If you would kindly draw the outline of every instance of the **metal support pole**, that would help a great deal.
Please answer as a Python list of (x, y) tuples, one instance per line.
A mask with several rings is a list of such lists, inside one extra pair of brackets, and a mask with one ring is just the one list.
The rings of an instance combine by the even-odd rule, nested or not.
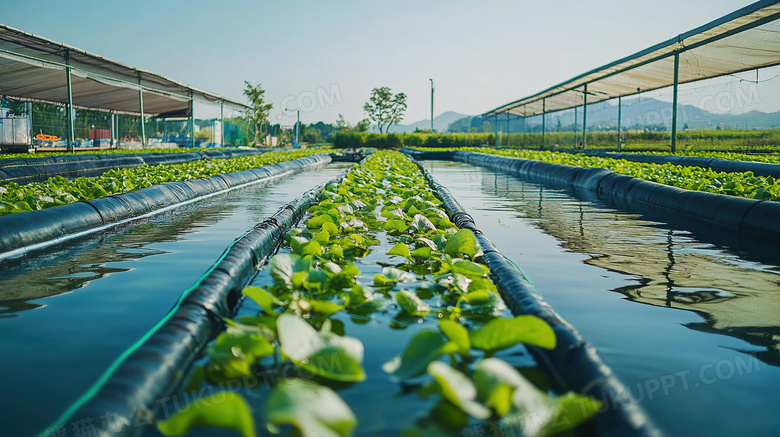
[(526, 144), (527, 130), (527, 116), (526, 107), (524, 104), (523, 109), (523, 135), (522, 144), (524, 148)]
[(33, 122), (33, 109), (31, 101), (25, 101), (25, 111), (27, 115), (28, 121), (28, 135), (30, 143), (27, 145), (32, 145), (32, 139), (34, 138), (32, 126)]
[(146, 144), (146, 138), (144, 118), (143, 90), (141, 83), (141, 75), (139, 71), (138, 76), (139, 96), (140, 120), (141, 126), (141, 130), (142, 148), (144, 148)]
[(586, 146), (586, 132), (587, 126), (586, 128), (587, 118), (587, 104), (588, 86), (586, 83), (584, 86), (584, 92), (583, 97), (584, 95), (583, 110), (583, 116), (582, 139), (582, 145), (583, 143), (582, 149), (584, 150)]
[(432, 78), (430, 78), (431, 88), (431, 105), (430, 109), (431, 125), (431, 131), (433, 134), (434, 130), (434, 86)]
[(220, 146), (224, 146), (225, 143), (224, 138), (224, 101), (221, 101), (220, 104)]
[(577, 146), (577, 140), (578, 136), (577, 125), (577, 106), (575, 106), (574, 109), (574, 125), (573, 129), (574, 135), (574, 144), (573, 142), (575, 149)]
[(110, 113), (110, 147), (113, 149), (116, 143), (115, 140), (117, 136), (116, 133), (117, 129), (116, 128), (116, 114), (114, 110), (113, 109)]
[(494, 114), (494, 146), (497, 147), (499, 146), (499, 139), (498, 122), (497, 117), (498, 119), (498, 113)]
[(678, 90), (679, 57), (679, 52), (675, 51), (674, 58), (674, 74), (672, 112), (672, 120), (671, 143), (671, 152), (676, 153), (677, 120), (677, 112)]
[(621, 135), (622, 101), (622, 97), (618, 97), (618, 113), (617, 136), (617, 148), (618, 152), (620, 152), (622, 148), (621, 141)]
[(545, 148), (545, 143), (546, 123), (546, 115), (545, 117), (546, 109), (546, 99), (543, 99), (542, 126), (542, 140), (541, 149), (544, 150)]
[(295, 127), (295, 138), (293, 146), (294, 149), (297, 149), (299, 146), (299, 135), (300, 115), (300, 110), (297, 110), (297, 119)]
[(510, 136), (509, 138), (510, 129), (509, 125), (510, 119), (510, 114), (507, 110), (506, 115), (506, 136), (507, 140), (506, 145), (509, 146), (510, 144)]
[(189, 120), (191, 139), (191, 147), (195, 147), (195, 138), (194, 109), (194, 92), (191, 91), (189, 106), (190, 104), (190, 115)]
[(71, 69), (69, 62), (69, 50), (65, 50), (66, 70), (66, 76), (67, 98), (68, 99), (66, 109), (66, 128), (67, 148), (72, 152), (74, 152), (75, 143), (74, 124), (75, 124), (72, 92)]

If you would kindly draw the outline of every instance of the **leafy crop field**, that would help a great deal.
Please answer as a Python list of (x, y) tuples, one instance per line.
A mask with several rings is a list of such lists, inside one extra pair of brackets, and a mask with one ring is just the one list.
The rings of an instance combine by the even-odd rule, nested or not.
[(80, 201), (86, 201), (101, 197), (113, 195), (149, 187), (160, 183), (182, 181), (212, 176), (225, 173), (240, 171), (327, 152), (322, 149), (301, 149), (291, 151), (277, 152), (223, 159), (199, 160), (181, 164), (152, 166), (144, 165), (133, 168), (114, 169), (96, 177), (81, 177), (71, 180), (61, 177), (51, 178), (43, 182), (21, 185), (12, 182), (0, 187), (0, 215), (28, 211), (44, 209)]
[[(357, 430), (372, 430), (372, 420), (358, 416), (338, 392), (363, 384), (370, 394), (386, 398), (385, 404), (373, 406), (379, 413), (398, 396), (416, 396), (428, 399), (429, 410), (387, 420), (409, 422), (403, 435), (460, 435), (470, 424), (493, 420), (508, 426), (522, 426), (527, 435), (554, 435), (566, 431), (589, 419), (601, 406), (600, 402), (571, 392), (556, 397), (532, 382), (504, 358), (523, 344), (551, 349), (557, 344), (555, 334), (545, 321), (533, 316), (505, 317), (506, 307), (489, 275), (489, 269), (480, 262), (481, 250), (472, 231), (455, 229), (438, 199), (415, 164), (397, 152), (379, 152), (363, 165), (352, 169), (341, 183), (327, 186), (305, 225), (285, 235), (286, 246), (265, 267), (264, 285), (247, 287), (243, 292), (259, 309), (258, 314), (225, 321), (227, 328), (207, 349), (207, 361), (197, 369), (186, 390), (204, 392), (206, 387), (237, 384), (258, 373), (267, 376), (271, 390), (251, 397), (215, 395), (221, 402), (204, 402), (210, 408), (186, 408), (157, 424), (165, 435), (183, 435), (196, 426), (208, 425), (232, 429), (245, 436), (256, 436), (258, 428), (249, 407), (259, 403), (265, 428), (273, 432), (293, 428), (293, 436), (346, 436)], [(365, 324), (388, 323), (387, 332), (423, 324), (395, 354), (382, 358), (384, 373), (369, 372), (364, 367), (366, 349), (357, 332), (348, 335), (341, 314), (361, 323), (348, 325), (360, 332)], [(362, 260), (373, 252), (383, 252), (388, 260), (379, 267)]]
[(780, 180), (770, 177), (755, 176), (752, 172), (738, 173), (717, 172), (699, 167), (682, 166), (670, 164), (639, 163), (625, 160), (547, 151), (538, 151), (523, 149), (507, 149), (463, 148), (462, 150), (506, 156), (574, 166), (605, 168), (614, 172), (650, 181), (681, 188), (762, 200), (780, 200)]

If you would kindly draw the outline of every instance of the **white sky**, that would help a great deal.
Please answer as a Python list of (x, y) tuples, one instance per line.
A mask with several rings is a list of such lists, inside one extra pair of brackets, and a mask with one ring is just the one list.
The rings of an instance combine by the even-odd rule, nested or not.
[[(2, 0), (0, 23), (61, 42), (243, 102), (244, 80), (261, 84), (274, 107), (270, 119), (291, 125), (295, 118), (280, 116), (283, 104), (293, 109), (300, 105), (302, 122), (334, 122), (340, 112), (352, 124), (365, 116), (361, 108), (374, 87), (385, 86), (408, 94), (408, 109), (404, 124), (430, 118), (430, 77), (436, 87), (435, 114), (451, 111), (475, 115), (535, 92), (698, 27), (751, 3), (741, 0), (588, 0), (485, 0), (481, 1), (437, 0), (263, 1), (253, 0), (128, 1), (92, 0)], [(218, 108), (196, 107), (196, 117), (216, 116)]]

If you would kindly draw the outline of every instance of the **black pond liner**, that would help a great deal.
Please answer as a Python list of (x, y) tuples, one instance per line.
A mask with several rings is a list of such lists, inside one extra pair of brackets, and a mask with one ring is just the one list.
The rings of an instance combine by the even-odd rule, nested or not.
[(14, 158), (0, 160), (0, 185), (12, 182), (23, 184), (45, 181), (51, 177), (58, 175), (68, 178), (85, 177), (94, 177), (116, 168), (138, 167), (143, 164), (152, 165), (162, 165), (179, 164), (204, 159), (225, 159), (234, 157), (261, 154), (269, 149), (234, 149), (232, 150), (213, 150), (177, 153), (101, 154), (86, 154), (64, 155), (29, 158)]
[[(631, 402), (619, 393), (625, 393), (625, 387), (599, 357), (595, 348), (586, 342), (575, 328), (559, 316), (548, 303), (544, 301), (524, 274), (516, 265), (502, 255), (496, 247), (475, 224), (473, 219), (444, 186), (438, 183), (424, 166), (417, 164), (444, 203), (455, 226), (473, 231), (484, 253), (483, 259), (490, 269), (492, 278), (513, 315), (534, 315), (544, 320), (553, 328), (557, 341), (555, 349), (551, 350), (527, 346), (547, 373), (551, 375), (558, 389), (589, 395), (603, 402), (605, 407), (591, 420), (595, 436), (645, 436), (660, 435), (659, 431), (637, 404)], [(555, 167), (558, 173), (570, 171)]]
[(320, 154), (248, 170), (181, 182), (165, 183), (135, 191), (42, 210), (8, 214), (0, 217), (0, 263), (3, 259), (24, 256), (27, 252), (91, 233), (111, 226), (149, 214), (157, 213), (185, 202), (189, 202), (250, 183), (255, 183), (305, 168), (327, 164), (331, 160), (329, 154)]
[[(687, 190), (615, 173), (602, 168), (590, 168), (548, 163), (540, 161), (463, 151), (450, 151), (449, 157), (439, 158), (458, 161), (515, 175), (532, 182), (542, 183), (548, 186), (568, 189), (608, 201), (617, 208), (666, 216), (668, 220), (672, 220), (723, 231), (734, 236), (735, 240), (753, 244), (757, 238), (765, 244), (780, 242), (780, 202), (758, 200), (700, 191)], [(403, 150), (415, 159), (436, 159), (429, 152), (414, 150)]]
[[(598, 152), (585, 152), (587, 155), (607, 158), (620, 159), (636, 162), (662, 164), (668, 163), (676, 165), (687, 166), (696, 166), (710, 169), (717, 172), (745, 172), (750, 171), (757, 176), (770, 176), (776, 178), (780, 178), (780, 165), (762, 162), (742, 161), (717, 158), (694, 157), (670, 155), (648, 155), (633, 153), (622, 153), (597, 151)], [(561, 152), (576, 154), (584, 152), (563, 151)]]
[[(97, 428), (95, 436), (133, 436), (142, 434), (147, 426), (151, 426), (151, 418), (161, 413), (161, 404), (180, 391), (205, 347), (224, 327), (223, 319), (234, 315), (242, 296), (241, 292), (256, 273), (256, 267), (264, 262), (274, 253), (284, 234), (297, 224), (309, 206), (316, 203), (319, 195), (327, 184), (340, 181), (346, 173), (341, 176), (313, 188), (283, 207), (271, 217), (256, 225), (229, 245), (215, 264), (184, 292), (171, 310), (143, 337), (124, 352), (95, 384), (60, 417), (53, 427), (60, 427), (63, 436), (70, 437), (71, 423), (102, 423), (101, 418), (111, 413), (113, 428)], [(290, 161), (273, 165), (283, 171), (294, 169), (296, 165)]]

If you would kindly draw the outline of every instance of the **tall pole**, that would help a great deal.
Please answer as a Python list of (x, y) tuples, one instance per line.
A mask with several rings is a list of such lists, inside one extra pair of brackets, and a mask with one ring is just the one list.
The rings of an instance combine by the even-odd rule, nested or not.
[(543, 99), (543, 103), (542, 122), (542, 142), (541, 149), (544, 150), (545, 148), (545, 141), (546, 123), (546, 119), (545, 115), (546, 109), (546, 99)]
[(144, 118), (143, 91), (141, 81), (141, 74), (139, 71), (137, 77), (138, 78), (139, 100), (140, 116), (141, 130), (142, 148), (145, 147), (146, 142), (146, 138)]
[(434, 86), (432, 78), (430, 78), (431, 88), (431, 99), (430, 112), (430, 116), (431, 132), (435, 131), (434, 130)]
[(506, 136), (507, 140), (506, 145), (509, 146), (510, 144), (510, 139), (509, 135), (510, 129), (509, 124), (510, 118), (510, 114), (508, 110), (506, 113)]
[(220, 146), (224, 146), (225, 141), (224, 140), (224, 101), (220, 101)]
[(523, 135), (522, 144), (524, 148), (526, 144), (527, 130), (527, 118), (526, 107), (524, 104), (523, 109)]
[(498, 120), (498, 113), (494, 114), (494, 139), (495, 147), (499, 147), (499, 141)]
[(111, 115), (110, 122), (110, 148), (114, 148), (116, 144), (115, 140), (117, 136), (116, 135), (116, 114), (114, 110), (111, 110), (110, 117)]
[(299, 135), (300, 115), (300, 110), (297, 110), (297, 119), (295, 127), (295, 138), (293, 146), (293, 148), (297, 149), (298, 148), (299, 140)]
[(676, 153), (677, 120), (677, 112), (678, 90), (679, 57), (679, 52), (675, 50), (674, 57), (674, 81), (673, 86), (672, 119), (671, 146), (671, 152)]
[(587, 82), (584, 86), (584, 93), (583, 114), (583, 118), (582, 137), (583, 151), (586, 146), (586, 139), (587, 107), (587, 103), (588, 87)]
[(190, 103), (189, 101), (190, 110), (189, 125), (191, 137), (191, 147), (195, 147), (195, 139), (194, 132), (195, 134), (194, 113), (194, 92), (190, 90)]
[(617, 137), (617, 148), (618, 152), (620, 152), (622, 147), (621, 144), (621, 134), (622, 102), (622, 97), (618, 97), (618, 114)]
[(574, 133), (574, 146), (576, 149), (577, 145), (577, 139), (578, 135), (577, 126), (577, 106), (575, 106), (574, 109), (574, 125), (573, 129)]
[(74, 118), (74, 113), (72, 91), (71, 69), (69, 61), (69, 50), (65, 50), (66, 68), (66, 78), (67, 96), (66, 119), (66, 125), (67, 147), (71, 152), (74, 152), (75, 141), (74, 126), (75, 121)]

